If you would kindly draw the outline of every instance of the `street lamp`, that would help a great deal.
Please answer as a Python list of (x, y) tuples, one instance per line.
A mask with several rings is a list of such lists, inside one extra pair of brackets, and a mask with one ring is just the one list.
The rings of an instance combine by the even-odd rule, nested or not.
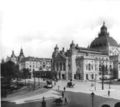
[(91, 93), (92, 103), (92, 107), (94, 107), (94, 94), (95, 96), (94, 92)]
[(110, 75), (109, 80), (109, 89), (111, 89), (111, 78), (112, 68), (110, 66), (110, 72), (109, 77)]
[(33, 72), (34, 82), (34, 90), (35, 88), (35, 73), (33, 68)]

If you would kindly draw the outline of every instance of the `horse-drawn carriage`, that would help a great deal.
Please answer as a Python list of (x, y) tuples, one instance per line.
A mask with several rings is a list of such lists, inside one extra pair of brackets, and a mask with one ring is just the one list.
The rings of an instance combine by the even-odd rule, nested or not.
[(46, 85), (43, 87), (48, 88), (52, 88), (53, 86), (52, 81), (48, 80), (46, 81)]
[(67, 83), (67, 87), (72, 88), (73, 88), (75, 84), (71, 83), (73, 82), (71, 81)]

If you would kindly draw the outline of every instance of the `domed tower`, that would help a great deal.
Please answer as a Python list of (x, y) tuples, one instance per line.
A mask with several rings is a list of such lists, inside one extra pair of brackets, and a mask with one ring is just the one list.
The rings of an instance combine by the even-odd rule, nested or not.
[(108, 31), (107, 33), (107, 28), (105, 24), (105, 22), (103, 22), (103, 24), (100, 30), (100, 34), (99, 32), (97, 39), (96, 37), (91, 43), (89, 48), (94, 49), (99, 51), (103, 51), (109, 54), (110, 56), (110, 48), (113, 47), (118, 47), (118, 43), (111, 37), (110, 38)]
[(20, 62), (24, 57), (23, 49), (21, 48), (20, 53), (18, 58)]
[(110, 34), (107, 32), (107, 27), (105, 26), (105, 22), (103, 22), (103, 26), (101, 27), (101, 31), (99, 35), (100, 36), (106, 36)]

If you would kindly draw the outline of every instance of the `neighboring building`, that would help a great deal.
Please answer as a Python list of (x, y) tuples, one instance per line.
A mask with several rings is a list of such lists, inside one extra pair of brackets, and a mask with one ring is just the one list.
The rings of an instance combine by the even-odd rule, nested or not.
[(19, 65), (20, 70), (24, 69), (24, 68), (28, 69), (32, 72), (34, 71), (32, 70), (37, 71), (51, 71), (51, 59), (49, 58), (40, 58), (30, 57), (26, 57), (22, 59)]
[[(115, 69), (116, 69), (117, 74), (116, 78), (120, 78), (120, 61), (118, 56), (120, 55), (120, 48), (116, 41), (111, 37), (110, 38), (108, 31), (107, 33), (107, 28), (105, 25), (105, 23), (103, 23), (103, 25), (101, 28), (99, 35), (90, 45), (90, 47), (86, 48), (79, 47), (78, 44), (74, 44), (74, 42), (71, 43), (70, 46), (69, 50), (65, 51), (64, 48), (60, 51), (57, 45), (56, 46), (52, 55), (52, 70), (56, 72), (57, 72), (57, 77), (60, 79), (74, 79), (89, 80), (100, 79), (102, 75), (101, 66), (102, 65), (104, 65), (105, 69), (105, 71), (104, 73), (106, 78), (109, 78), (116, 72), (112, 70)], [(115, 63), (113, 64), (114, 61), (116, 61), (116, 65)], [(117, 57), (112, 57), (115, 56)], [(111, 74), (112, 71), (112, 75)]]
[(13, 50), (12, 53), (10, 57), (7, 56), (6, 61), (11, 61), (15, 63), (15, 64), (19, 64), (20, 62), (24, 57), (23, 49), (21, 49), (20, 52), (19, 56), (16, 56)]
[(15, 63), (16, 65), (18, 61), (18, 59), (15, 55), (13, 50), (10, 58), (11, 59), (7, 59)]
[(10, 61), (14, 62), (14, 63), (19, 65), (19, 69), (21, 72), (24, 68), (29, 69), (30, 72), (33, 72), (33, 70), (36, 71), (51, 71), (51, 59), (49, 58), (41, 58), (29, 57), (25, 57), (24, 54), (23, 49), (21, 49), (20, 52), (19, 56), (15, 56), (14, 51), (12, 51), (12, 53), (11, 57), (7, 57), (6, 60), (6, 61)]

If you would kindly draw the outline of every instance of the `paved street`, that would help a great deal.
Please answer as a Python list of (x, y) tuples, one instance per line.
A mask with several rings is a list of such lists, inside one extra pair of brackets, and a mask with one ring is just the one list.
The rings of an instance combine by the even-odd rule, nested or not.
[[(113, 104), (120, 100), (120, 86), (118, 85), (111, 85), (111, 93), (109, 97), (108, 94), (108, 88), (109, 88), (108, 84), (104, 84), (105, 90), (101, 90), (101, 83), (96, 83), (96, 91), (94, 87), (91, 87), (91, 82), (74, 81), (72, 82), (76, 85), (72, 88), (66, 88), (67, 93), (66, 91), (65, 95), (68, 99), (69, 100), (69, 104), (67, 105), (62, 106), (62, 107), (66, 107), (70, 106), (75, 105), (76, 107), (81, 105), (81, 107), (89, 107), (91, 106), (87, 106), (91, 104), (91, 92), (94, 92), (95, 94), (95, 107), (99, 107), (101, 105), (99, 104), (109, 103)], [(55, 98), (57, 98), (61, 97), (61, 92), (66, 85), (67, 83), (67, 81), (60, 81), (52, 88), (54, 89), (43, 89), (43, 88), (32, 91), (28, 93), (24, 91), (24, 94), (10, 95), (6, 98), (2, 100), (7, 101), (14, 103), (15, 104), (7, 104), (7, 106), (4, 103), (2, 107), (21, 107), (22, 104), (22, 106), (23, 107), (23, 105), (29, 105), (29, 107), (32, 107), (31, 104), (34, 105), (36, 105), (36, 107), (40, 107), (43, 96), (45, 97), (45, 100), (47, 100), (48, 107), (52, 107), (57, 106), (52, 103)], [(58, 85), (59, 87), (59, 92), (58, 89)], [(86, 106), (86, 102), (87, 100), (87, 104)]]
[[(105, 97), (109, 98), (108, 97), (109, 84), (104, 84), (104, 90), (101, 89), (101, 83), (96, 83), (96, 90), (95, 91), (95, 87), (91, 87), (91, 83), (95, 84), (94, 82), (88, 82), (78, 81), (74, 81), (72, 82), (76, 85), (75, 86), (74, 88), (67, 88), (67, 91), (78, 92), (89, 93), (93, 92), (97, 95), (104, 97)], [(120, 85), (111, 85), (111, 90), (110, 88), (111, 93), (110, 97), (115, 99), (119, 99), (120, 101)], [(53, 88), (57, 89), (59, 84), (60, 87), (60, 90), (63, 90), (63, 87), (66, 86), (67, 82), (65, 81), (60, 81), (59, 80), (58, 85), (55, 85), (57, 86)]]

